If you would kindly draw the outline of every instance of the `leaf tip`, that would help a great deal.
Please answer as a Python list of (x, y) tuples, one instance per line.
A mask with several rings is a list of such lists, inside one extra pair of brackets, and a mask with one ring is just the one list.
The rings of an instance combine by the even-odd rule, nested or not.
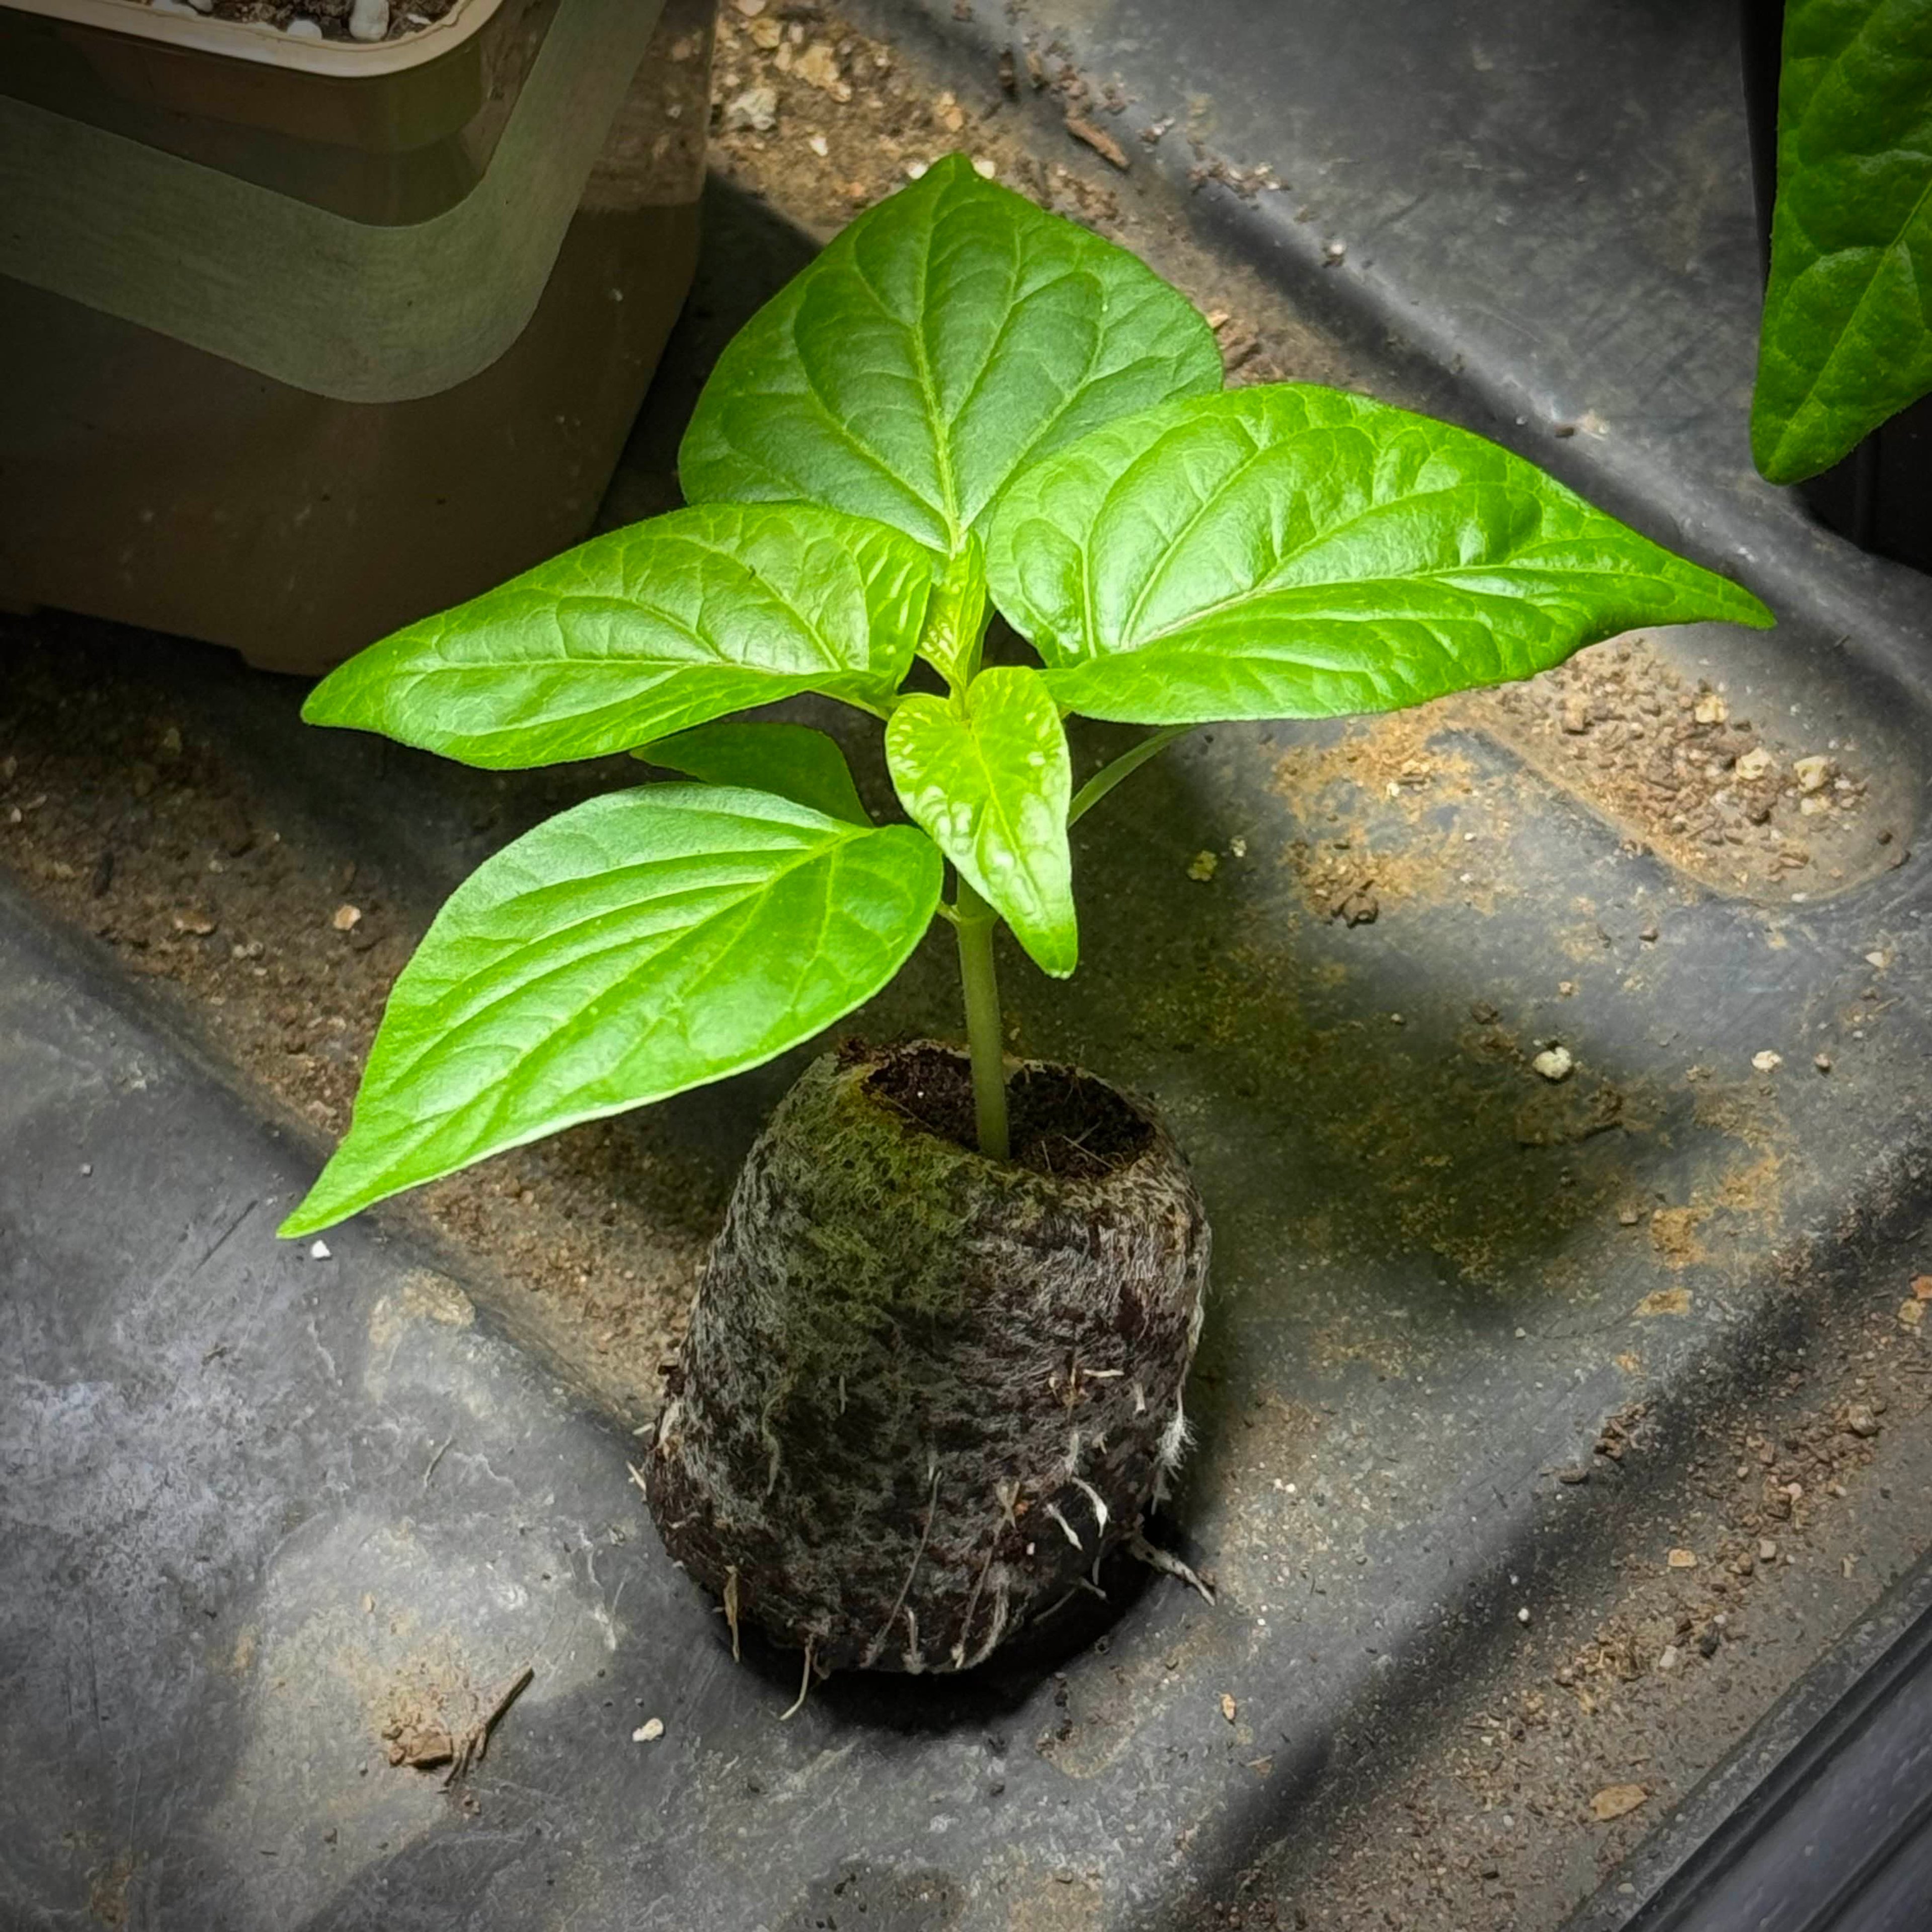
[(1078, 950), (1077, 931), (1071, 928), (1022, 933), (1016, 928), (1015, 936), (1035, 964), (1048, 976), (1060, 980), (1072, 977), (1077, 968)]
[(284, 1218), (275, 1230), (278, 1240), (293, 1240), (319, 1232), (341, 1217), (324, 1211), (319, 1213), (312, 1207), (313, 1192)]
[(335, 725), (349, 722), (337, 673), (332, 672), (310, 691), (301, 706), (300, 718), (304, 724), (320, 726)]
[(374, 1196), (352, 1186), (345, 1189), (339, 1178), (332, 1179), (340, 1164), (342, 1153), (350, 1143), (346, 1139), (299, 1202), (275, 1230), (278, 1239), (290, 1240), (318, 1234), (348, 1219), (371, 1204), (371, 1198), (380, 1198), (381, 1190)]

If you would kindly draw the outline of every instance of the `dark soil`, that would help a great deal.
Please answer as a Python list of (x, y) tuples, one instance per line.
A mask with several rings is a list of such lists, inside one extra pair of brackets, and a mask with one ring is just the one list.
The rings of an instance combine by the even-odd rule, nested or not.
[[(1152, 1138), (1150, 1130), (1106, 1084), (1067, 1067), (1024, 1067), (1010, 1081), (1008, 1093), (1014, 1163), (1045, 1175), (1066, 1178), (1095, 1178), (1124, 1167), (1144, 1150)], [(870, 1078), (867, 1087), (928, 1132), (970, 1150), (977, 1144), (970, 1061), (959, 1052), (928, 1042), (898, 1049)]]

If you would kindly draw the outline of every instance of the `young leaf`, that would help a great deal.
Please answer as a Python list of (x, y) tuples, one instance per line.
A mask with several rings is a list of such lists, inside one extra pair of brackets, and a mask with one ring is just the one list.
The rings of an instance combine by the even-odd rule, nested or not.
[(680, 478), (691, 500), (809, 499), (893, 524), (945, 556), (956, 552), (1019, 467), (1106, 421), (1171, 398), (1219, 389), (1222, 367), (1212, 332), (1188, 302), (1124, 250), (979, 177), (965, 157), (954, 154), (854, 222), (743, 328), (723, 354), (704, 392), (680, 454)]
[(1636, 626), (1718, 618), (1766, 626), (1770, 614), (1742, 588), (1677, 558), (1593, 508), (1526, 462), (1470, 433), (1360, 398), (1311, 386), (1280, 384), (1182, 401), (1102, 429), (1018, 478), (997, 515), (988, 544), (988, 575), (1000, 608), (1042, 652), (1052, 695), (1064, 708), (1111, 720), (1161, 724), (1383, 711), (1546, 669), (1583, 645)]
[(632, 754), (639, 760), (714, 785), (744, 787), (769, 792), (833, 818), (868, 826), (873, 822), (862, 806), (842, 749), (828, 734), (802, 725), (778, 721), (724, 721), (701, 726), (640, 748)]
[(1873, 429), (1932, 388), (1932, 0), (1786, 0), (1778, 120), (1778, 190), (1750, 436), (1758, 467), (1773, 482), (1793, 483), (1831, 466)]
[(920, 694), (902, 700), (886, 728), (888, 765), (902, 804), (982, 898), (1004, 919), (1036, 964), (1058, 977), (1072, 973), (1078, 952), (1066, 828), (1071, 787), (1070, 755), (1059, 713), (1039, 672), (1024, 668), (994, 668), (952, 700)]
[(474, 765), (496, 769), (536, 766), (620, 752), (728, 713), (811, 689), (878, 705), (890, 697), (909, 666), (930, 590), (930, 557), (899, 532), (818, 506), (796, 503), (688, 508), (590, 541), (466, 604), (411, 626), (348, 661), (315, 688), (303, 710), (308, 722), (366, 728)]
[(638, 1106), (759, 1064), (818, 1031), (866, 1000), (892, 976), (931, 921), (942, 881), (939, 854), (911, 826), (862, 829), (754, 790), (657, 784), (598, 797), (548, 821), (488, 861), (452, 896), (395, 985), (366, 1068), (350, 1132), (282, 1234), (309, 1234), (393, 1193), (571, 1124)]
[(952, 555), (934, 584), (918, 648), (918, 654), (939, 670), (956, 689), (970, 683), (979, 670), (988, 612), (982, 545), (976, 533), (969, 533), (962, 547)]

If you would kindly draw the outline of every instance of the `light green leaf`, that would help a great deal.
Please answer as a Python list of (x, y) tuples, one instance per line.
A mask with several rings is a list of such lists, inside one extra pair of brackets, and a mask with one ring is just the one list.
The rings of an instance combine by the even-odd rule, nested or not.
[(1124, 250), (979, 177), (965, 157), (956, 154), (854, 221), (743, 328), (722, 356), (704, 392), (680, 454), (680, 482), (692, 501), (810, 499), (890, 524), (946, 556), (986, 518), (1016, 470), (1106, 421), (1168, 398), (1218, 389), (1222, 368), (1212, 332), (1187, 302)]
[(1751, 430), (1753, 451), (1761, 472), (1774, 482), (1792, 483), (1829, 467), (1876, 427), (1932, 389), (1932, 0), (1786, 0), (1778, 120), (1778, 192)]
[(950, 559), (934, 584), (918, 649), (920, 655), (940, 670), (956, 689), (969, 684), (979, 670), (985, 633), (989, 615), (982, 546), (977, 533), (969, 533), (962, 547)]
[(589, 542), (457, 609), (414, 624), (347, 662), (315, 688), (303, 710), (308, 722), (366, 728), (474, 765), (505, 770), (619, 752), (725, 714), (811, 689), (877, 706), (884, 704), (909, 667), (930, 590), (931, 558), (899, 532), (814, 506), (710, 505), (675, 512)]
[(1057, 977), (1072, 973), (1078, 948), (1066, 829), (1071, 788), (1070, 754), (1059, 713), (1039, 672), (1024, 668), (997, 668), (982, 673), (965, 692), (950, 700), (919, 694), (902, 700), (886, 732), (889, 766), (902, 804), (981, 896), (1005, 920), (1036, 964)]
[(864, 830), (758, 791), (657, 784), (598, 797), (542, 824), (486, 862), (452, 896), (395, 985), (366, 1068), (350, 1131), (307, 1198), (281, 1228), (285, 1236), (314, 1232), (400, 1190), (576, 1123), (636, 1107), (758, 1064), (810, 1036), (865, 1000), (892, 978), (930, 922), (944, 869), (931, 842), (910, 826)]
[(632, 754), (639, 760), (714, 785), (745, 787), (771, 793), (831, 817), (869, 826), (872, 822), (859, 796), (844, 754), (836, 741), (826, 734), (804, 726), (779, 721), (725, 721), (704, 725), (640, 748)]
[(1518, 458), (1474, 434), (1361, 398), (1312, 386), (1280, 384), (1179, 402), (1103, 428), (1023, 475), (1006, 497), (988, 540), (988, 572), (997, 604), (1042, 654), (1052, 693), (1063, 708), (1110, 720), (1161, 724), (1370, 712), (1413, 704), (1459, 688), (1522, 678), (1556, 664), (1582, 646), (1636, 626), (1720, 619), (1766, 626), (1770, 614), (1742, 587), (1670, 555)]

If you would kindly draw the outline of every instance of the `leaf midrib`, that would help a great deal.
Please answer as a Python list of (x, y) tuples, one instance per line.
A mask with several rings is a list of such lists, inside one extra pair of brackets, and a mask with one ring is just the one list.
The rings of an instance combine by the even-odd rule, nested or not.
[[(1510, 560), (1480, 563), (1465, 562), (1434, 569), (1406, 570), (1399, 574), (1327, 578), (1308, 586), (1284, 585), (1278, 580), (1282, 571), (1318, 547), (1344, 536), (1372, 514), (1434, 498), (1453, 496), (1456, 491), (1447, 489), (1370, 503), (1342, 523), (1334, 525), (1276, 560), (1267, 579), (1188, 614), (1185, 619), (1126, 645), (1100, 645), (1088, 656), (1098, 656), (1142, 649), (1179, 635), (1204, 622), (1288, 590), (1346, 586), (1367, 587), (1379, 584), (1445, 581), (1476, 570), (1496, 573), (1527, 568), (1517, 552)], [(1164, 568), (1174, 546), (1164, 549), (1157, 569)], [(1090, 617), (1097, 636), (1097, 622)]]

